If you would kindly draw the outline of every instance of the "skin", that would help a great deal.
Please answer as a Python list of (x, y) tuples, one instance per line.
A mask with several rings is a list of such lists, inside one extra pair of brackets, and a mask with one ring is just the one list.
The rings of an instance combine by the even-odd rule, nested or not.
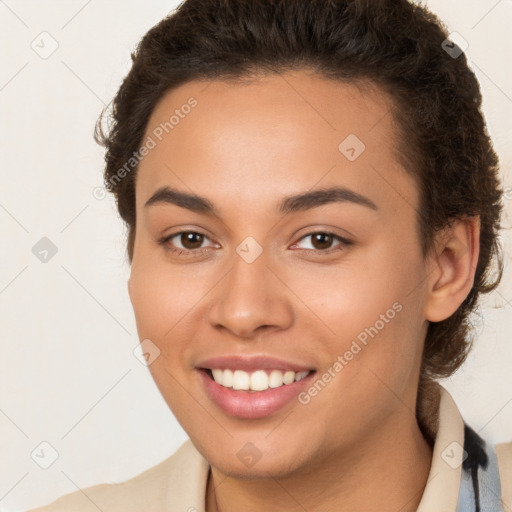
[[(430, 469), (432, 450), (421, 434), (414, 412), (423, 344), (429, 322), (450, 317), (471, 290), (478, 253), (478, 218), (463, 219), (439, 234), (435, 252), (425, 259), (421, 253), (416, 211), (419, 199), (415, 181), (398, 163), (392, 148), (397, 141), (389, 112), (391, 100), (377, 88), (364, 89), (318, 77), (305, 69), (260, 77), (251, 85), (223, 81), (189, 82), (167, 93), (154, 110), (147, 127), (147, 136), (193, 95), (199, 104), (140, 162), (136, 183), (136, 233), (129, 288), (140, 340), (148, 338), (162, 351), (149, 368), (160, 391), (183, 428), (211, 466), (205, 503), (207, 511), (414, 511), (419, 504)], [(228, 416), (207, 397), (195, 366), (200, 359), (227, 354), (269, 354), (314, 368), (320, 376), (345, 352), (363, 329), (373, 325), (397, 301), (403, 308), (306, 406), (294, 400), (272, 415), (254, 420)], [(374, 201), (377, 210), (347, 201), (327, 204), (307, 211), (278, 215), (275, 207), (283, 197), (335, 185), (348, 188)], [(166, 185), (205, 197), (219, 210), (213, 218), (172, 204), (143, 205), (159, 187)], [(349, 161), (337, 147), (350, 134), (355, 134), (367, 147), (355, 161)], [(190, 254), (171, 254), (157, 240), (184, 230), (205, 234), (194, 246), (179, 236), (166, 243)], [(235, 250), (248, 235), (255, 239), (264, 252), (250, 265)], [(250, 441), (262, 455), (251, 468), (241, 462), (236, 453)], [(311, 232), (332, 233), (349, 239), (353, 244), (316, 242)], [(194, 256), (194, 247), (206, 249)], [(331, 254), (313, 254), (315, 248)]]

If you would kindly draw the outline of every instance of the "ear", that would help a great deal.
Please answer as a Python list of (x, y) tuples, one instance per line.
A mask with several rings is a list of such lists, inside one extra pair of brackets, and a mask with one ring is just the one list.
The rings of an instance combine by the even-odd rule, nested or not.
[(455, 220), (446, 228), (440, 232), (436, 238), (435, 249), (431, 258), (430, 272), (428, 278), (428, 294), (425, 306), (425, 315), (427, 320), (437, 322), (447, 319), (455, 312), (468, 295), (473, 285), (479, 253), (480, 233), (480, 216), (473, 216)]

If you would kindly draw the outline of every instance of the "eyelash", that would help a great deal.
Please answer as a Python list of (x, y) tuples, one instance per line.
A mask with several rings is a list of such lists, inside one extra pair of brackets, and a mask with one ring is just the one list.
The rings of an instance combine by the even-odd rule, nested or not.
[[(187, 234), (197, 234), (209, 239), (205, 234), (194, 231), (181, 231), (162, 238), (158, 240), (158, 243), (163, 246), (165, 250), (171, 253), (176, 254), (179, 256), (185, 255), (186, 256), (195, 256), (206, 253), (210, 248), (194, 249), (183, 249), (171, 247), (168, 242), (172, 239), (180, 235)], [(319, 234), (330, 235), (342, 243), (340, 245), (333, 248), (324, 250), (314, 249), (299, 249), (317, 254), (324, 255), (343, 250), (354, 243), (349, 240), (344, 238), (334, 233), (327, 231), (314, 231), (316, 232), (311, 232), (303, 236), (299, 239), (299, 242), (305, 238)]]

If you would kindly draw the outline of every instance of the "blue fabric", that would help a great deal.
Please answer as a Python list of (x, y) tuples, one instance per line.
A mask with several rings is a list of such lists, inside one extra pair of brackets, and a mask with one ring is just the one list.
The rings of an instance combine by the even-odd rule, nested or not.
[(501, 489), (498, 465), (495, 447), (487, 443), (475, 432), (469, 426), (465, 425), (464, 451), (468, 454), (463, 463), (457, 512), (504, 512), (501, 502)]

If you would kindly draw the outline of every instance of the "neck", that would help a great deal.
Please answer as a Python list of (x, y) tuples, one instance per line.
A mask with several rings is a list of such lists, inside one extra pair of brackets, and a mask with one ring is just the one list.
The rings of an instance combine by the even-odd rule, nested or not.
[(342, 452), (334, 453), (308, 468), (307, 473), (295, 474), (286, 478), (257, 480), (242, 480), (229, 477), (212, 468), (208, 479), (206, 503), (206, 512), (233, 512), (241, 510), (248, 512), (304, 512), (336, 511), (341, 512), (361, 512), (371, 510), (399, 510), (403, 512), (413, 512), (417, 510), (428, 478), (432, 457), (432, 448), (422, 434), (415, 417), (407, 410), (406, 417), (391, 417), (386, 425), (381, 425), (378, 435)]

